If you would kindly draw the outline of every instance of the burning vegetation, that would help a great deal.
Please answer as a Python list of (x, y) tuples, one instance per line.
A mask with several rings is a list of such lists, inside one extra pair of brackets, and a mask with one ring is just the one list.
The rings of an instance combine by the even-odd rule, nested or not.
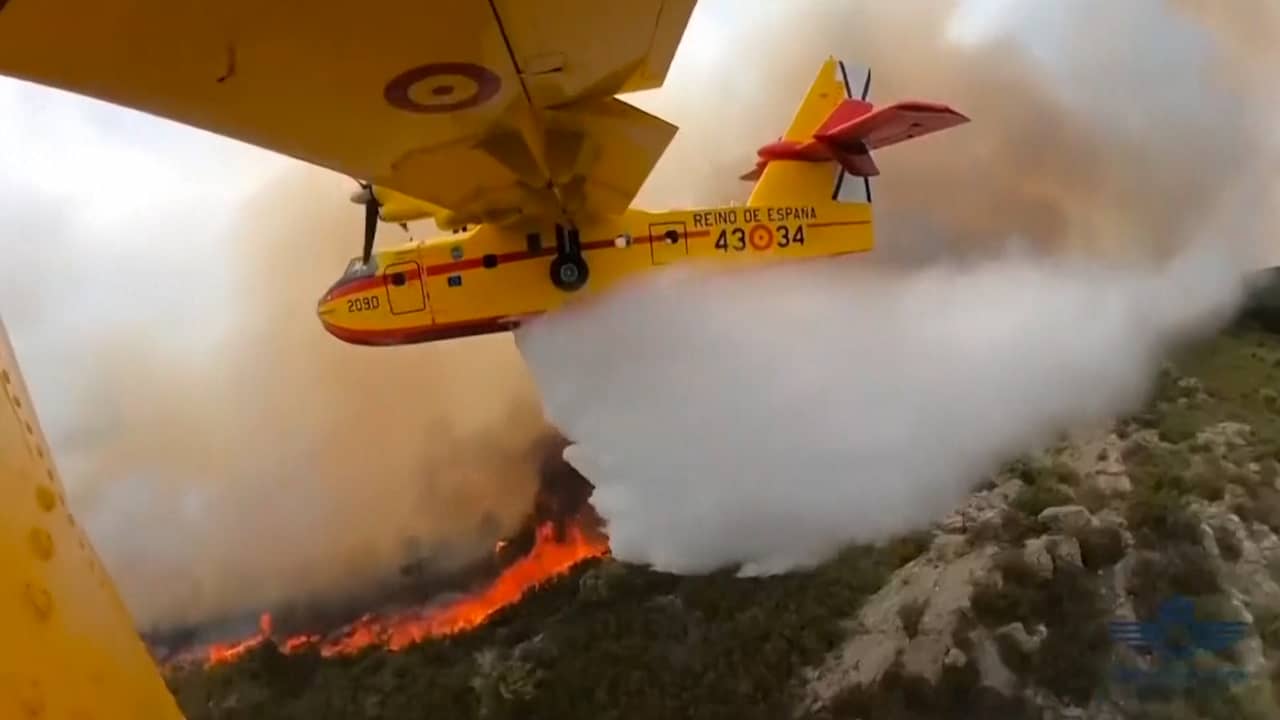
[[(545, 440), (541, 448), (540, 486), (527, 522), (516, 535), (497, 541), (492, 558), (484, 558), (460, 572), (415, 585), (417, 597), (385, 597), (373, 603), (377, 608), (352, 619), (331, 611), (292, 612), (283, 629), (270, 611), (259, 614), (256, 631), (247, 637), (201, 644), (196, 637), (218, 633), (189, 629), (150, 638), (153, 652), (161, 663), (171, 667), (202, 663), (206, 667), (235, 662), (270, 642), (283, 655), (315, 652), (325, 658), (353, 655), (373, 646), (397, 652), (417, 643), (471, 629), (485, 622), (493, 613), (519, 600), (528, 590), (565, 573), (582, 560), (607, 555), (610, 548), (599, 517), (589, 503), (592, 485), (560, 457), (565, 442), (556, 436)], [(401, 569), (406, 577), (422, 573), (421, 569), (410, 566)]]
[[(223, 648), (229, 662), (167, 666), (166, 681), (189, 720), (340, 718), (394, 720), (431, 716), (501, 720), (509, 718), (731, 718), (735, 720), (1000, 717), (1018, 720), (1083, 713), (1090, 717), (1276, 718), (1277, 603), (1264, 589), (1277, 578), (1280, 514), (1266, 500), (1272, 489), (1280, 428), (1273, 389), (1280, 377), (1280, 339), (1240, 328), (1166, 367), (1150, 407), (1087, 438), (1017, 460), (933, 527), (874, 546), (852, 546), (812, 570), (762, 577), (738, 577), (733, 567), (703, 575), (678, 575), (619, 561), (607, 552), (585, 499), (547, 487), (526, 530), (498, 548), (501, 568), (455, 597), (436, 592), (432, 603), (378, 611), (318, 637), (282, 631), (283, 616), (269, 620), (243, 645)], [(1110, 671), (1136, 660), (1106, 634), (1112, 619), (1145, 618), (1171, 592), (1193, 597), (1210, 619), (1250, 621), (1259, 640), (1201, 660), (1245, 671), (1249, 685), (1231, 690), (1200, 684), (1148, 699), (1107, 681)], [(584, 548), (610, 557), (545, 554), (546, 549), (572, 547), (575, 537), (601, 540)], [(1187, 527), (1206, 527), (1213, 533), (1184, 533)], [(1071, 530), (1068, 517), (1088, 522)]]

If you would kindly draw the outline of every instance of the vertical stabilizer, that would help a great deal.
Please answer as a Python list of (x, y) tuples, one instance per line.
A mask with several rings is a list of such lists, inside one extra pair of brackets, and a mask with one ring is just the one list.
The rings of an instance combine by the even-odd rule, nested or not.
[[(743, 178), (757, 180), (749, 200), (750, 205), (769, 204), (786, 204), (790, 202), (806, 202), (817, 196), (836, 197), (843, 172), (834, 160), (821, 162), (787, 160), (769, 162)], [(847, 68), (842, 61), (830, 56), (820, 68), (780, 142), (801, 143), (808, 141), (820, 131), (845, 100), (852, 97)], [(856, 183), (860, 190), (863, 184), (859, 179)]]
[(944, 104), (912, 100), (898, 102), (877, 108), (867, 101), (870, 84), (870, 70), (866, 72), (858, 97), (854, 99), (846, 64), (829, 57), (822, 67), (799, 108), (785, 136), (760, 148), (755, 168), (741, 178), (757, 181), (749, 202), (754, 205), (784, 204), (809, 201), (825, 196), (838, 203), (870, 204), (871, 200), (870, 177), (880, 174), (871, 152), (967, 123), (969, 118)]

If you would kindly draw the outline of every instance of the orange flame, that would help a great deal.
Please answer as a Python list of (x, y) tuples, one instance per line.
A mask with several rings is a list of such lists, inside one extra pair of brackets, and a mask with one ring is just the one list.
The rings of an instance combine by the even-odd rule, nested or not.
[(253, 636), (238, 643), (226, 644), (215, 644), (209, 648), (209, 664), (235, 661), (264, 642), (270, 637), (272, 629), (270, 613), (263, 613), (259, 619), (259, 632)]
[[(607, 540), (590, 538), (577, 526), (568, 526), (563, 539), (556, 538), (556, 526), (548, 521), (537, 528), (534, 546), (530, 552), (509, 566), (485, 589), (446, 606), (406, 611), (383, 617), (368, 613), (354, 622), (337, 638), (323, 643), (319, 635), (301, 635), (288, 638), (279, 646), (283, 653), (292, 654), (319, 644), (321, 656), (328, 657), (355, 653), (375, 644), (397, 651), (430, 638), (452, 634), (478, 626), (498, 610), (519, 600), (528, 590), (546, 580), (564, 573), (584, 559), (606, 555), (609, 551)], [(208, 666), (237, 660), (271, 637), (271, 617), (265, 613), (260, 620), (259, 633), (239, 643), (212, 645), (208, 653)]]

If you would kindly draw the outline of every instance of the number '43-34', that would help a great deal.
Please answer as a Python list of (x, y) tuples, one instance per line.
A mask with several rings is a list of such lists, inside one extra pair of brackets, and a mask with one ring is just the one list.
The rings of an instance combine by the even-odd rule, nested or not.
[[(799, 224), (793, 228), (786, 225), (778, 225), (771, 231), (768, 227), (759, 226), (753, 228), (751, 236), (743, 227), (722, 228), (717, 236), (714, 247), (723, 252), (733, 251), (738, 252), (746, 250), (749, 246), (756, 251), (766, 251), (775, 244), (774, 234), (776, 233), (776, 247), (784, 248), (794, 244), (803, 245), (805, 241), (804, 226)], [(759, 230), (764, 232), (763, 239), (758, 234)]]

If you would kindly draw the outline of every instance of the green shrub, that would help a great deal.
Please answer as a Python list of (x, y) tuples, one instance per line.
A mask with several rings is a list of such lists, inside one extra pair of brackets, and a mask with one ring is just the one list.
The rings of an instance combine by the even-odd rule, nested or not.
[(1134, 442), (1126, 446), (1122, 454), (1123, 461), (1130, 478), (1135, 486), (1147, 486), (1156, 490), (1167, 489), (1180, 493), (1188, 492), (1191, 486), (1186, 476), (1190, 469), (1190, 457), (1183, 449), (1161, 447), (1142, 442)]
[(1011, 503), (1013, 507), (1031, 518), (1035, 518), (1045, 509), (1056, 506), (1071, 504), (1074, 499), (1070, 492), (1060, 485), (1053, 483), (1030, 484), (1021, 489)]
[(1115, 527), (1107, 525), (1097, 525), (1086, 529), (1078, 539), (1081, 551), (1081, 557), (1085, 568), (1095, 571), (1113, 565), (1123, 558), (1125, 551), (1124, 540), (1122, 531)]
[(1222, 587), (1211, 557), (1202, 547), (1186, 544), (1175, 544), (1158, 553), (1145, 551), (1137, 558), (1129, 582), (1128, 590), (1133, 599), (1135, 611), (1138, 617), (1154, 617), (1160, 603), (1177, 594), (1194, 598), (1213, 595), (1221, 592)]
[(1222, 471), (1219, 463), (1214, 462), (1206, 464), (1190, 472), (1189, 478), (1194, 494), (1210, 502), (1216, 502), (1224, 498), (1227, 484), (1227, 476)]
[(1035, 599), (1021, 587), (1003, 587), (993, 580), (983, 580), (974, 584), (970, 599), (970, 606), (977, 619), (985, 626), (993, 628), (1012, 622), (1031, 618), (1035, 607)]
[(1076, 490), (1075, 495), (1076, 502), (1095, 514), (1109, 506), (1110, 502), (1110, 498), (1100, 487), (1095, 484), (1084, 484)]
[(1251, 483), (1245, 487), (1248, 497), (1248, 501), (1238, 501), (1232, 506), (1232, 510), (1246, 523), (1257, 522), (1264, 524), (1275, 532), (1280, 532), (1280, 492), (1272, 486)]
[(898, 568), (911, 562), (928, 550), (933, 540), (933, 533), (928, 530), (921, 530), (901, 535), (887, 542), (887, 551), (894, 568)]
[(1257, 609), (1254, 613), (1254, 625), (1258, 634), (1267, 649), (1274, 651), (1280, 651), (1280, 610), (1265, 607)]
[(1056, 483), (1070, 486), (1079, 482), (1080, 476), (1077, 470), (1072, 465), (1061, 459), (1055, 459), (1048, 461), (1042, 458), (1023, 458), (1010, 463), (1006, 467), (1002, 473), (1020, 480), (1027, 485), (1046, 485)]
[(961, 666), (944, 668), (937, 683), (933, 685), (926, 680), (906, 674), (899, 660), (889, 667), (873, 687), (852, 686), (838, 694), (823, 717), (842, 720), (848, 718), (911, 720), (965, 720), (976, 717), (1006, 720), (1039, 720), (1040, 714), (1036, 706), (1019, 696), (1007, 696), (979, 683), (980, 678), (975, 664), (971, 661)]
[[(1259, 392), (1259, 399), (1265, 408), (1272, 411), (1280, 410), (1280, 394), (1271, 388), (1262, 388)], [(1276, 362), (1280, 362), (1280, 358), (1277, 358)]]
[(1032, 666), (1032, 655), (1024, 651), (1020, 644), (1010, 635), (1005, 634), (995, 636), (994, 640), (997, 652), (1002, 662), (1015, 676), (1023, 677), (1030, 673)]
[(998, 522), (994, 523), (985, 523), (974, 529), (971, 535), (972, 539), (977, 542), (996, 542), (1002, 545), (1021, 545), (1024, 540), (1039, 534), (1042, 530), (1036, 520), (1010, 508), (1000, 508)]
[(970, 598), (970, 607), (983, 625), (993, 628), (1017, 621), (1029, 625), (1043, 622), (1048, 632), (1039, 650), (1028, 661), (1027, 670), (1034, 682), (1052, 691), (1061, 698), (1078, 703), (1086, 702), (1093, 690), (1103, 679), (1111, 646), (1106, 627), (1107, 614), (1098, 577), (1088, 570), (1060, 565), (1049, 579), (1038, 576), (1019, 551), (1010, 550), (999, 554), (994, 561), (1003, 582), (998, 585), (993, 580), (983, 580), (976, 584)]
[(1162, 416), (1157, 425), (1158, 434), (1161, 440), (1176, 445), (1194, 439), (1202, 427), (1203, 419), (1198, 413), (1175, 410), (1166, 413)]
[(1182, 495), (1170, 490), (1157, 491), (1149, 488), (1136, 489), (1125, 512), (1126, 521), (1139, 546), (1146, 547), (1160, 547), (1170, 542), (1199, 542), (1199, 523), (1187, 509)]

